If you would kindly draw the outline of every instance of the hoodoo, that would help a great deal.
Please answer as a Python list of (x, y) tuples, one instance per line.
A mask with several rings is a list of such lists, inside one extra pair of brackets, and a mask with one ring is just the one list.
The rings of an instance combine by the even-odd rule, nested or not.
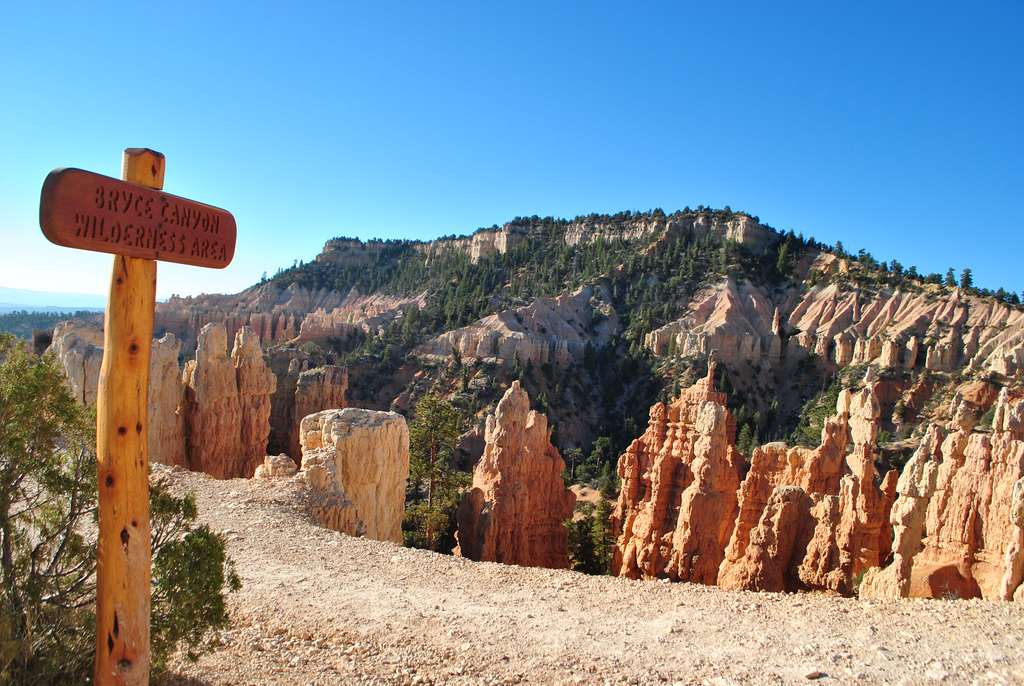
[(890, 515), (895, 534), (893, 562), (883, 570), (870, 570), (861, 586), (862, 597), (979, 597), (1007, 600), (1024, 597), (1020, 589), (1024, 574), (1024, 400), (1011, 401), (1005, 387), (996, 404), (991, 434), (970, 432), (975, 419), (960, 395), (954, 397), (950, 410), (952, 419), (943, 427), (932, 423), (896, 486), (899, 495)]
[(566, 490), (560, 475), (566, 465), (551, 443), (545, 415), (529, 409), (529, 398), (517, 380), (499, 402), (495, 414), (487, 419), (484, 453), (475, 469), (472, 488), (464, 494), (457, 513), (458, 527), (456, 555), (475, 560), (551, 568), (568, 568), (567, 548), (568, 531), (562, 521), (572, 516), (575, 498), (572, 492)]
[(651, 409), (649, 427), (642, 437), (635, 440), (619, 459), (618, 473), (622, 480), (622, 488), (613, 519), (619, 534), (612, 573), (631, 578), (664, 578), (714, 584), (736, 516), (741, 457), (734, 447), (735, 422), (725, 407), (725, 395), (712, 390), (716, 365), (713, 355), (709, 361), (708, 374), (669, 405), (658, 403)]

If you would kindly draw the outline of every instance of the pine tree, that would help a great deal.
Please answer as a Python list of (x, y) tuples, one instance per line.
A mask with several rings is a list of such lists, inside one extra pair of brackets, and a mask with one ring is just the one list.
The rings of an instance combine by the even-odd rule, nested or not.
[(407, 499), (412, 502), (405, 512), (406, 544), (436, 551), (439, 542), (453, 527), (455, 511), (462, 491), (471, 481), (471, 475), (455, 469), (452, 464), (455, 449), (462, 430), (462, 419), (457, 410), (433, 393), (428, 393), (417, 403), (415, 418), (409, 425), (410, 447), (410, 476)]
[(597, 504), (591, 524), (591, 533), (596, 561), (596, 566), (599, 574), (610, 574), (615, 541), (612, 532), (610, 519), (612, 506), (609, 500), (603, 494)]
[(973, 285), (973, 281), (972, 272), (969, 268), (966, 268), (962, 271), (959, 284), (961, 289), (966, 290), (970, 289)]

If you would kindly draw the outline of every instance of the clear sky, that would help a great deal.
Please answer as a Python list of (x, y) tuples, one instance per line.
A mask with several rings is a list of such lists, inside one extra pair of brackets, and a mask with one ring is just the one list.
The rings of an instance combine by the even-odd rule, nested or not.
[(149, 147), (167, 155), (165, 191), (231, 210), (239, 227), (234, 263), (221, 271), (161, 263), (157, 295), (236, 292), (298, 260), (309, 261), (332, 236), (428, 239), (503, 223), (518, 215), (557, 216), (704, 205), (748, 211), (775, 227), (918, 267), (922, 273), (972, 268), (977, 286), (1024, 292), (1021, 264), (1024, 230), (1024, 3), (912, 2), (465, 2), (281, 2), (52, 3), (0, 0), (0, 286), (105, 294), (111, 257), (50, 245), (38, 229), (39, 186), (51, 168), (71, 166), (117, 177), (124, 147)]

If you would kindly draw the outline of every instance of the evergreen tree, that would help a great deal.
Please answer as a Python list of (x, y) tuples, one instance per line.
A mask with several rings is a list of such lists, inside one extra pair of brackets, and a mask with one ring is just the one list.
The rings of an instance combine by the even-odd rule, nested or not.
[(439, 549), (439, 544), (454, 527), (454, 515), (463, 489), (471, 483), (471, 474), (455, 470), (452, 458), (462, 430), (462, 419), (456, 409), (433, 393), (428, 393), (417, 403), (415, 418), (409, 425), (410, 447), (410, 477), (406, 500), (411, 502), (404, 515), (406, 545), (434, 550)]
[(966, 268), (962, 271), (959, 284), (961, 289), (966, 290), (970, 289), (973, 285), (973, 281), (972, 272), (969, 268)]
[(600, 574), (608, 574), (611, 570), (611, 565), (615, 542), (612, 533), (610, 517), (612, 508), (610, 501), (602, 494), (594, 511), (594, 516), (591, 521), (591, 536), (593, 540), (594, 554), (596, 561), (596, 566)]
[(744, 423), (736, 441), (737, 450), (745, 457), (749, 460), (751, 455), (752, 449), (753, 437), (751, 427), (749, 423)]

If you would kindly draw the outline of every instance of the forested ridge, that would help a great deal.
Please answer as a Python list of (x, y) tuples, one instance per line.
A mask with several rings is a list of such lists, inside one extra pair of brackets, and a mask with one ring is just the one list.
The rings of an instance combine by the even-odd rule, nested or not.
[[(513, 378), (521, 379), (536, 408), (548, 413), (555, 442), (565, 456), (574, 480), (592, 481), (608, 474), (620, 452), (645, 429), (649, 407), (659, 400), (667, 401), (706, 370), (704, 359), (656, 358), (645, 345), (646, 335), (681, 316), (695, 295), (727, 276), (779, 294), (786, 289), (807, 290), (825, 281), (865, 298), (895, 290), (941, 295), (955, 289), (1017, 307), (1017, 293), (974, 288), (971, 270), (921, 275), (915, 267), (877, 259), (863, 249), (852, 255), (840, 242), (828, 246), (794, 231), (777, 231), (747, 213), (701, 207), (667, 214), (660, 210), (562, 218), (518, 217), (501, 227), (480, 230), (477, 234), (504, 232), (508, 249), (481, 252), (474, 261), (470, 253), (473, 236), (448, 236), (432, 242), (332, 240), (353, 245), (352, 260), (342, 254), (279, 270), (268, 282), (281, 289), (289, 286), (407, 297), (425, 294), (425, 305), (384, 329), (383, 334), (339, 342), (333, 353), (353, 371), (353, 399), (356, 404), (410, 390), (400, 371), (426, 370), (429, 379), (410, 394), (412, 401), (428, 390), (438, 390), (463, 412), (469, 424), (488, 411)], [(467, 326), (487, 316), (525, 306), (535, 299), (576, 292), (586, 285), (608, 294), (620, 325), (607, 342), (588, 346), (583, 361), (563, 368), (514, 360), (508, 367), (454, 357), (443, 366), (412, 354), (417, 344), (442, 333)], [(798, 378), (798, 397), (788, 406), (779, 405), (776, 389), (750, 385), (741, 371), (722, 367), (717, 381), (736, 417), (738, 446), (746, 456), (760, 442), (783, 439), (812, 444), (821, 417), (839, 387), (854, 385), (857, 368), (842, 373), (814, 355), (788, 374)], [(756, 250), (707, 227), (723, 227), (742, 218), (768, 236)], [(841, 259), (849, 268), (828, 274), (806, 271), (806, 260), (823, 251)], [(582, 444), (561, 435), (565, 420), (590, 424), (591, 439)], [(594, 305), (592, 326), (600, 323), (602, 310)]]

